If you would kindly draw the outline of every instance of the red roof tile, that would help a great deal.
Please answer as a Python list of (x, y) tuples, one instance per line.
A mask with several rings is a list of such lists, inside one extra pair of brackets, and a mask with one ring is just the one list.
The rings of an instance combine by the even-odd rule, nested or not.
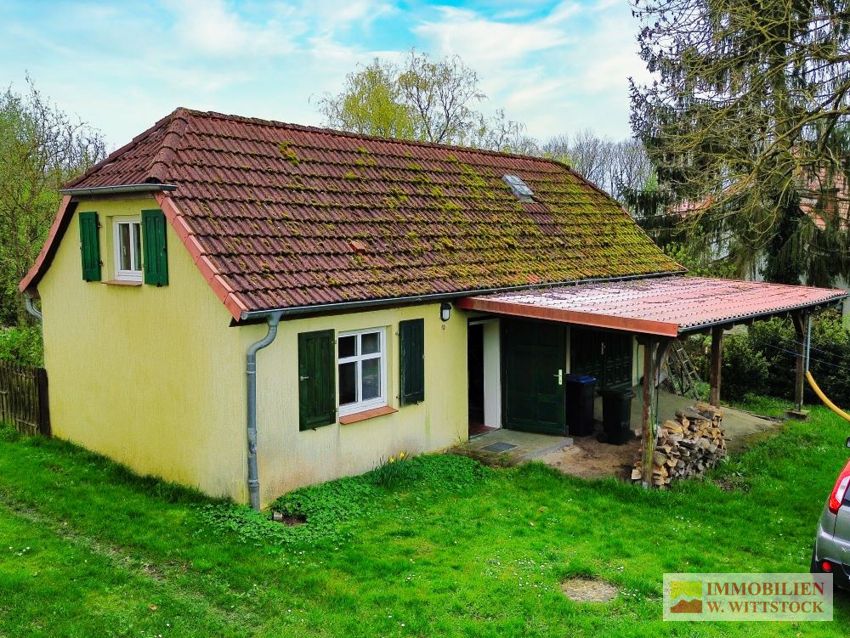
[[(157, 197), (197, 262), (202, 256), (223, 287), (216, 290), (237, 319), (243, 312), (337, 303), (456, 293), (520, 286), (682, 271), (682, 267), (662, 253), (614, 200), (562, 164), (547, 159), (368, 137), (276, 122), (179, 109), (67, 186), (85, 188), (159, 182), (176, 186), (176, 190)], [(506, 172), (520, 176), (534, 192), (534, 203), (521, 203), (501, 179)], [(41, 263), (21, 285), (34, 287), (47, 263)]]

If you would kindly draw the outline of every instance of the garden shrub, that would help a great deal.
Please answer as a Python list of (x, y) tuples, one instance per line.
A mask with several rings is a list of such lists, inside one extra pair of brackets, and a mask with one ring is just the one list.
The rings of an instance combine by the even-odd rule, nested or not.
[(752, 348), (747, 335), (739, 334), (727, 335), (724, 342), (721, 391), (724, 399), (737, 401), (744, 399), (747, 393), (762, 394), (766, 391), (768, 382), (768, 362), (762, 353)]
[[(744, 398), (746, 394), (762, 394), (793, 401), (798, 337), (790, 318), (774, 318), (769, 320), (754, 322), (744, 333), (727, 335), (724, 340), (722, 394), (724, 399), (736, 401)], [(813, 319), (810, 361), (810, 370), (821, 388), (833, 401), (842, 406), (850, 406), (850, 334), (839, 312), (833, 310), (817, 314)], [(686, 340), (685, 346), (702, 379), (708, 379), (710, 338), (699, 336)], [(819, 400), (806, 384), (806, 402), (815, 403)]]
[(39, 326), (27, 326), (25, 327), (18, 327), (0, 328), (0, 360), (5, 360), (20, 365), (41, 367), (43, 363), (43, 348), (41, 330)]

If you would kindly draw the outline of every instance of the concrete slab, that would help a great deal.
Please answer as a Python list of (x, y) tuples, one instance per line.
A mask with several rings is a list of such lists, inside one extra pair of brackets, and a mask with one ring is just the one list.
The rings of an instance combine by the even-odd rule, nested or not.
[[(570, 446), (573, 442), (572, 438), (568, 437), (539, 434), (503, 429), (499, 429), (470, 439), (466, 445), (469, 450), (488, 452), (495, 454), (504, 454), (514, 462), (521, 462), (539, 458), (548, 454)], [(489, 447), (500, 448), (505, 446), (499, 444), (514, 446), (502, 452), (485, 449)]]
[[(482, 454), (491, 454), (495, 457), (506, 458), (511, 464), (535, 460), (539, 460), (567, 474), (589, 479), (609, 477), (628, 479), (633, 463), (640, 453), (639, 435), (642, 407), (640, 392), (636, 387), (631, 409), (631, 424), (636, 437), (624, 445), (611, 445), (597, 440), (595, 436), (579, 437), (562, 437), (500, 429), (472, 438), (464, 447)], [(749, 437), (755, 434), (779, 427), (781, 422), (724, 406), (723, 422), (726, 433), (728, 450), (733, 452), (741, 449)], [(686, 410), (695, 403), (694, 399), (683, 397), (664, 391), (659, 391), (659, 421), (672, 418), (677, 410)], [(602, 414), (602, 403), (600, 398), (595, 405), (595, 418), (601, 422)], [(493, 446), (500, 450), (508, 445), (513, 447), (501, 453), (484, 449)], [(602, 427), (597, 422), (597, 431)]]

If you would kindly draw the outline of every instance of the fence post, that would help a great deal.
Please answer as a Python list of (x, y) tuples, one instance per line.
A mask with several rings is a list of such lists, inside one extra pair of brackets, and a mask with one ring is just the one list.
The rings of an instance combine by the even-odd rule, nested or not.
[(38, 432), (45, 436), (51, 436), (51, 426), (49, 410), (48, 391), (48, 378), (46, 369), (42, 368), (37, 368), (36, 377), (36, 383), (38, 398)]

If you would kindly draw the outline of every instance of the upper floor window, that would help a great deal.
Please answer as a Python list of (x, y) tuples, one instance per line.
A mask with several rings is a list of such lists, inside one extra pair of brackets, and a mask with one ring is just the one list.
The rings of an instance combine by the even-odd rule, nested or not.
[(142, 282), (142, 239), (141, 222), (139, 217), (113, 217), (115, 265), (115, 278), (119, 280), (134, 281)]

